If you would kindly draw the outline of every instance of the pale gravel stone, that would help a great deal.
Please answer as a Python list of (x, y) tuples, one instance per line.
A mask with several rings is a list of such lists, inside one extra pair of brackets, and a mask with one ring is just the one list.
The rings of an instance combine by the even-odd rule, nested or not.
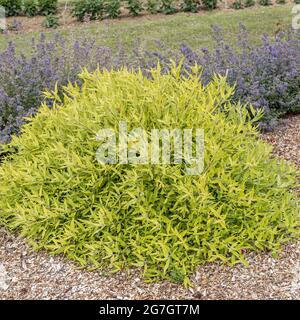
[[(245, 254), (250, 266), (238, 265), (231, 267), (218, 263), (202, 265), (191, 278), (194, 287), (186, 289), (179, 285), (170, 283), (166, 281), (146, 285), (140, 272), (133, 270), (110, 275), (96, 271), (91, 272), (80, 269), (73, 263), (64, 259), (62, 255), (53, 257), (43, 251), (33, 253), (22, 238), (8, 234), (3, 228), (0, 232), (0, 299), (156, 299), (296, 299), (300, 300), (300, 242), (287, 244), (283, 247), (279, 257), (275, 259), (270, 253), (249, 253)], [(283, 119), (279, 127), (273, 132), (261, 136), (274, 145), (274, 152), (289, 161), (293, 161), (296, 165), (300, 166), (300, 115)]]
[(0, 291), (4, 291), (8, 289), (9, 286), (7, 284), (7, 273), (5, 268), (1, 263), (0, 266)]

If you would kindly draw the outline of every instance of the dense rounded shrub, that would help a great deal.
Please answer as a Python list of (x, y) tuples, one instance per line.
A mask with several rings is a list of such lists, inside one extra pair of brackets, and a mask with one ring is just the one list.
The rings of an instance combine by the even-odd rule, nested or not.
[(215, 9), (217, 6), (217, 0), (201, 0), (201, 1), (203, 5), (206, 9), (211, 10)]
[[(188, 275), (200, 264), (209, 261), (222, 260), (230, 263), (245, 262), (243, 255), (244, 250), (278, 249), (281, 244), (298, 234), (299, 220), (298, 202), (294, 193), (288, 190), (294, 186), (296, 169), (280, 160), (270, 156), (271, 147), (258, 139), (258, 134), (252, 123), (258, 120), (259, 114), (255, 115), (251, 123), (246, 107), (230, 102), (233, 89), (227, 85), (225, 78), (216, 77), (205, 87), (200, 83), (196, 66), (188, 77), (181, 77), (180, 67), (174, 68), (164, 76), (159, 69), (152, 71), (151, 78), (124, 69), (120, 71), (97, 71), (91, 74), (86, 71), (81, 74), (82, 86), (68, 84), (63, 99), (56, 91), (46, 96), (54, 100), (52, 108), (43, 105), (39, 112), (23, 129), (20, 137), (15, 136), (6, 150), (12, 152), (0, 166), (0, 223), (21, 233), (36, 248), (44, 248), (56, 254), (62, 253), (84, 266), (111, 267), (116, 270), (126, 267), (142, 267), (147, 279), (166, 278), (188, 284)], [(96, 153), (101, 143), (97, 137), (98, 130), (108, 128), (118, 133), (120, 121), (126, 121), (128, 133), (135, 128), (144, 129), (148, 139), (152, 130), (198, 128), (204, 129), (205, 139), (204, 171), (199, 175), (186, 175), (187, 158), (182, 164), (102, 164), (96, 160)], [(128, 153), (134, 151), (138, 162), (139, 155), (132, 135), (129, 141)]]
[(44, 27), (48, 28), (52, 28), (54, 29), (58, 27), (59, 25), (59, 17), (56, 16), (52, 14), (48, 14), (50, 15), (46, 15), (44, 20), (42, 24)]
[(127, 7), (131, 15), (136, 16), (138, 16), (143, 9), (143, 6), (140, 0), (127, 0)]
[(239, 10), (243, 8), (243, 5), (241, 0), (235, 0), (232, 5), (233, 8), (237, 10)]
[(38, 0), (39, 13), (43, 15), (47, 15), (54, 14), (57, 12), (58, 6), (58, 0)]
[(172, 14), (176, 12), (177, 11), (175, 5), (174, 0), (161, 0), (160, 3), (160, 7), (159, 11), (164, 14)]
[(23, 5), (23, 11), (27, 16), (32, 17), (37, 15), (39, 11), (38, 7), (38, 3), (37, 0), (24, 0)]
[(267, 6), (272, 5), (272, 4), (271, 0), (259, 0), (259, 4), (263, 6)]
[(118, 18), (120, 16), (121, 12), (121, 4), (120, 0), (110, 0), (106, 3), (105, 10), (105, 11), (108, 17), (111, 18)]
[(247, 7), (251, 7), (255, 5), (255, 0), (244, 0), (244, 6)]
[(196, 13), (198, 10), (198, 2), (194, 0), (183, 0), (182, 4), (181, 5), (181, 9), (185, 12), (191, 12)]
[(159, 5), (157, 0), (147, 0), (145, 6), (146, 10), (152, 14), (154, 14), (158, 12), (159, 10)]
[(77, 0), (74, 5), (73, 11), (73, 15), (80, 21), (84, 21), (86, 19), (93, 20), (100, 19), (103, 17), (105, 9), (105, 1), (103, 0)]
[(21, 12), (22, 8), (22, 0), (0, 0), (0, 6), (1, 6), (5, 8), (5, 12), (6, 16), (16, 16)]

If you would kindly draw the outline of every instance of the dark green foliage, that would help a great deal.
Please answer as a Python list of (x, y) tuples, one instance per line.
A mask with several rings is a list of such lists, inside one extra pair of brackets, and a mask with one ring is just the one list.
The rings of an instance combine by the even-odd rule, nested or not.
[(121, 3), (120, 5), (120, 0), (108, 0), (107, 4), (106, 5), (106, 12), (109, 18), (115, 18), (119, 17), (121, 12), (120, 9)]
[(159, 8), (157, 0), (147, 0), (146, 5), (146, 10), (152, 14), (157, 13), (159, 10)]
[(203, 5), (206, 9), (211, 10), (215, 9), (217, 6), (217, 0), (201, 0)]
[(52, 14), (48, 14), (50, 15), (46, 15), (45, 18), (44, 23), (43, 21), (43, 26), (47, 28), (57, 28), (59, 25), (59, 18), (56, 16)]
[(37, 0), (24, 0), (23, 5), (23, 11), (26, 15), (27, 16), (31, 17), (36, 16), (39, 12), (38, 4)]
[(194, 0), (183, 0), (183, 3), (181, 5), (181, 9), (186, 12), (191, 12), (196, 13), (198, 10), (198, 3)]
[(232, 7), (237, 10), (242, 9), (243, 8), (242, 3), (242, 1), (241, 0), (237, 0), (233, 2)]
[(20, 14), (21, 13), (22, 5), (22, 0), (0, 0), (0, 6), (3, 6), (5, 9), (5, 13), (7, 17), (12, 16), (16, 16)]
[(160, 9), (159, 11), (164, 14), (172, 14), (176, 12), (177, 11), (174, 5), (174, 0), (161, 0), (160, 5)]
[(259, 4), (263, 6), (267, 6), (272, 5), (271, 1), (269, 0), (259, 0)]
[(130, 14), (134, 16), (138, 16), (143, 9), (143, 8), (142, 4), (140, 0), (127, 0), (127, 7), (129, 10)]
[(255, 0), (244, 0), (244, 6), (246, 7), (250, 7), (255, 5)]
[(77, 0), (74, 5), (73, 11), (73, 15), (80, 21), (84, 21), (86, 19), (90, 20), (94, 20), (103, 18), (104, 13), (105, 9), (105, 5), (104, 0)]
[(46, 16), (47, 15), (54, 14), (57, 12), (58, 4), (58, 0), (38, 0), (39, 13)]

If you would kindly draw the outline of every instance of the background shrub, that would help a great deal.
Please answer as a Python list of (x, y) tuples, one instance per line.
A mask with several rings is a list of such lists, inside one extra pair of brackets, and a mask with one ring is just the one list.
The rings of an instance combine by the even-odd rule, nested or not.
[(185, 12), (192, 12), (196, 13), (198, 10), (198, 3), (194, 0), (183, 0), (182, 4), (181, 5), (181, 9)]
[(160, 12), (164, 14), (172, 14), (176, 12), (176, 9), (174, 4), (174, 0), (161, 0), (160, 3)]
[(120, 9), (121, 3), (120, 5), (120, 0), (108, 0), (107, 4), (106, 5), (106, 12), (109, 18), (115, 18), (119, 17), (121, 13)]
[[(44, 105), (38, 114), (24, 128), (21, 137), (14, 137), (12, 143), (6, 148), (18, 150), (0, 165), (0, 224), (19, 231), (36, 248), (45, 248), (56, 254), (61, 253), (85, 266), (110, 267), (116, 271), (126, 267), (142, 267), (147, 279), (164, 278), (188, 284), (188, 276), (200, 264), (210, 261), (221, 260), (230, 263), (245, 262), (242, 250), (277, 250), (281, 244), (299, 234), (299, 214), (297, 196), (288, 190), (296, 184), (296, 171), (294, 167), (270, 156), (271, 147), (258, 139), (256, 130), (252, 126), (247, 109), (241, 105), (230, 103), (233, 89), (228, 86), (225, 79), (216, 77), (204, 87), (199, 83), (198, 72), (183, 79), (179, 68), (172, 68), (170, 73), (162, 76), (160, 70), (153, 71), (150, 79), (127, 71), (84, 73), (80, 76), (85, 85), (81, 87), (69, 85), (63, 100), (55, 92), (47, 97), (54, 99), (52, 109)], [(150, 138), (150, 129), (201, 128), (205, 130), (205, 172), (199, 176), (186, 176), (184, 164), (162, 165), (101, 165), (94, 158), (100, 143), (95, 136), (100, 129), (111, 128), (118, 132), (119, 121), (127, 121), (129, 131), (135, 128), (143, 128)]]
[(105, 9), (105, 4), (104, 0), (79, 0), (75, 2), (73, 10), (73, 15), (80, 21), (84, 21), (86, 17), (87, 18), (91, 20), (101, 19), (103, 17)]
[(158, 1), (156, 0), (147, 0), (146, 3), (146, 10), (152, 14), (157, 13), (159, 10), (158, 5)]
[(23, 11), (27, 16), (32, 17), (37, 15), (39, 11), (38, 7), (38, 3), (37, 0), (24, 0), (23, 5)]
[(243, 6), (241, 0), (238, 0), (234, 1), (232, 5), (234, 9), (238, 10), (243, 8)]
[(255, 5), (255, 0), (245, 0), (244, 3), (245, 8), (246, 7), (250, 7)]
[(3, 6), (5, 9), (6, 16), (16, 16), (21, 12), (22, 8), (22, 0), (0, 0), (0, 6)]
[(40, 14), (45, 15), (55, 14), (57, 12), (58, 6), (58, 0), (38, 0), (39, 12)]
[(259, 4), (263, 6), (267, 6), (272, 5), (271, 0), (259, 0)]
[(211, 10), (215, 9), (217, 6), (217, 0), (201, 0), (203, 5), (206, 9)]
[(138, 16), (143, 9), (143, 8), (142, 4), (140, 0), (127, 0), (127, 7), (129, 10), (130, 14), (134, 16)]
[(50, 14), (48, 15), (47, 16), (46, 14), (45, 19), (43, 23), (43, 26), (47, 28), (57, 28), (59, 25), (59, 18), (57, 16)]

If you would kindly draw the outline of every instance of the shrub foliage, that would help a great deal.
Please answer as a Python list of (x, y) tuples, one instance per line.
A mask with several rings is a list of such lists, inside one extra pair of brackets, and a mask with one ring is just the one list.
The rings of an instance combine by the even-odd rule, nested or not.
[[(260, 117), (258, 112), (251, 121), (246, 107), (229, 102), (234, 90), (226, 84), (226, 78), (216, 77), (205, 87), (201, 84), (195, 67), (189, 77), (181, 77), (180, 67), (173, 67), (170, 73), (163, 75), (159, 69), (153, 70), (151, 78), (127, 70), (84, 72), (80, 76), (83, 82), (82, 87), (69, 84), (62, 99), (56, 91), (46, 96), (54, 100), (52, 109), (43, 104), (38, 114), (25, 125), (20, 136), (14, 138), (6, 150), (12, 152), (0, 166), (0, 223), (25, 235), (35, 248), (44, 248), (56, 254), (63, 253), (84, 266), (101, 268), (111, 267), (116, 271), (126, 267), (142, 267), (148, 280), (163, 278), (188, 283), (188, 275), (201, 263), (218, 260), (234, 263), (244, 261), (243, 250), (279, 249), (280, 244), (298, 234), (299, 218), (298, 203), (294, 194), (288, 190), (295, 184), (295, 168), (269, 156), (272, 148), (258, 139), (253, 123)], [(100, 128), (110, 128), (118, 130), (119, 121), (127, 121), (128, 131), (134, 128), (143, 128), (149, 133), (151, 129), (202, 128), (205, 132), (205, 170), (200, 176), (186, 176), (183, 165), (139, 165), (129, 164), (101, 165), (96, 160), (96, 151), (99, 146), (96, 135)]]
[(140, 0), (127, 0), (127, 7), (131, 15), (136, 16), (138, 16), (141, 12), (143, 9), (143, 5)]
[(77, 0), (74, 5), (73, 12), (74, 16), (80, 21), (84, 21), (86, 19), (95, 20), (100, 19), (103, 17), (105, 9), (105, 5), (104, 0)]
[(15, 16), (19, 14), (21, 12), (22, 8), (22, 0), (0, 0), (0, 6), (3, 6), (5, 9), (6, 16)]
[(37, 0), (24, 0), (23, 5), (23, 11), (27, 16), (32, 17), (37, 15), (39, 11), (38, 4)]
[(58, 0), (38, 0), (39, 13), (46, 16), (51, 14), (55, 14), (58, 8)]

